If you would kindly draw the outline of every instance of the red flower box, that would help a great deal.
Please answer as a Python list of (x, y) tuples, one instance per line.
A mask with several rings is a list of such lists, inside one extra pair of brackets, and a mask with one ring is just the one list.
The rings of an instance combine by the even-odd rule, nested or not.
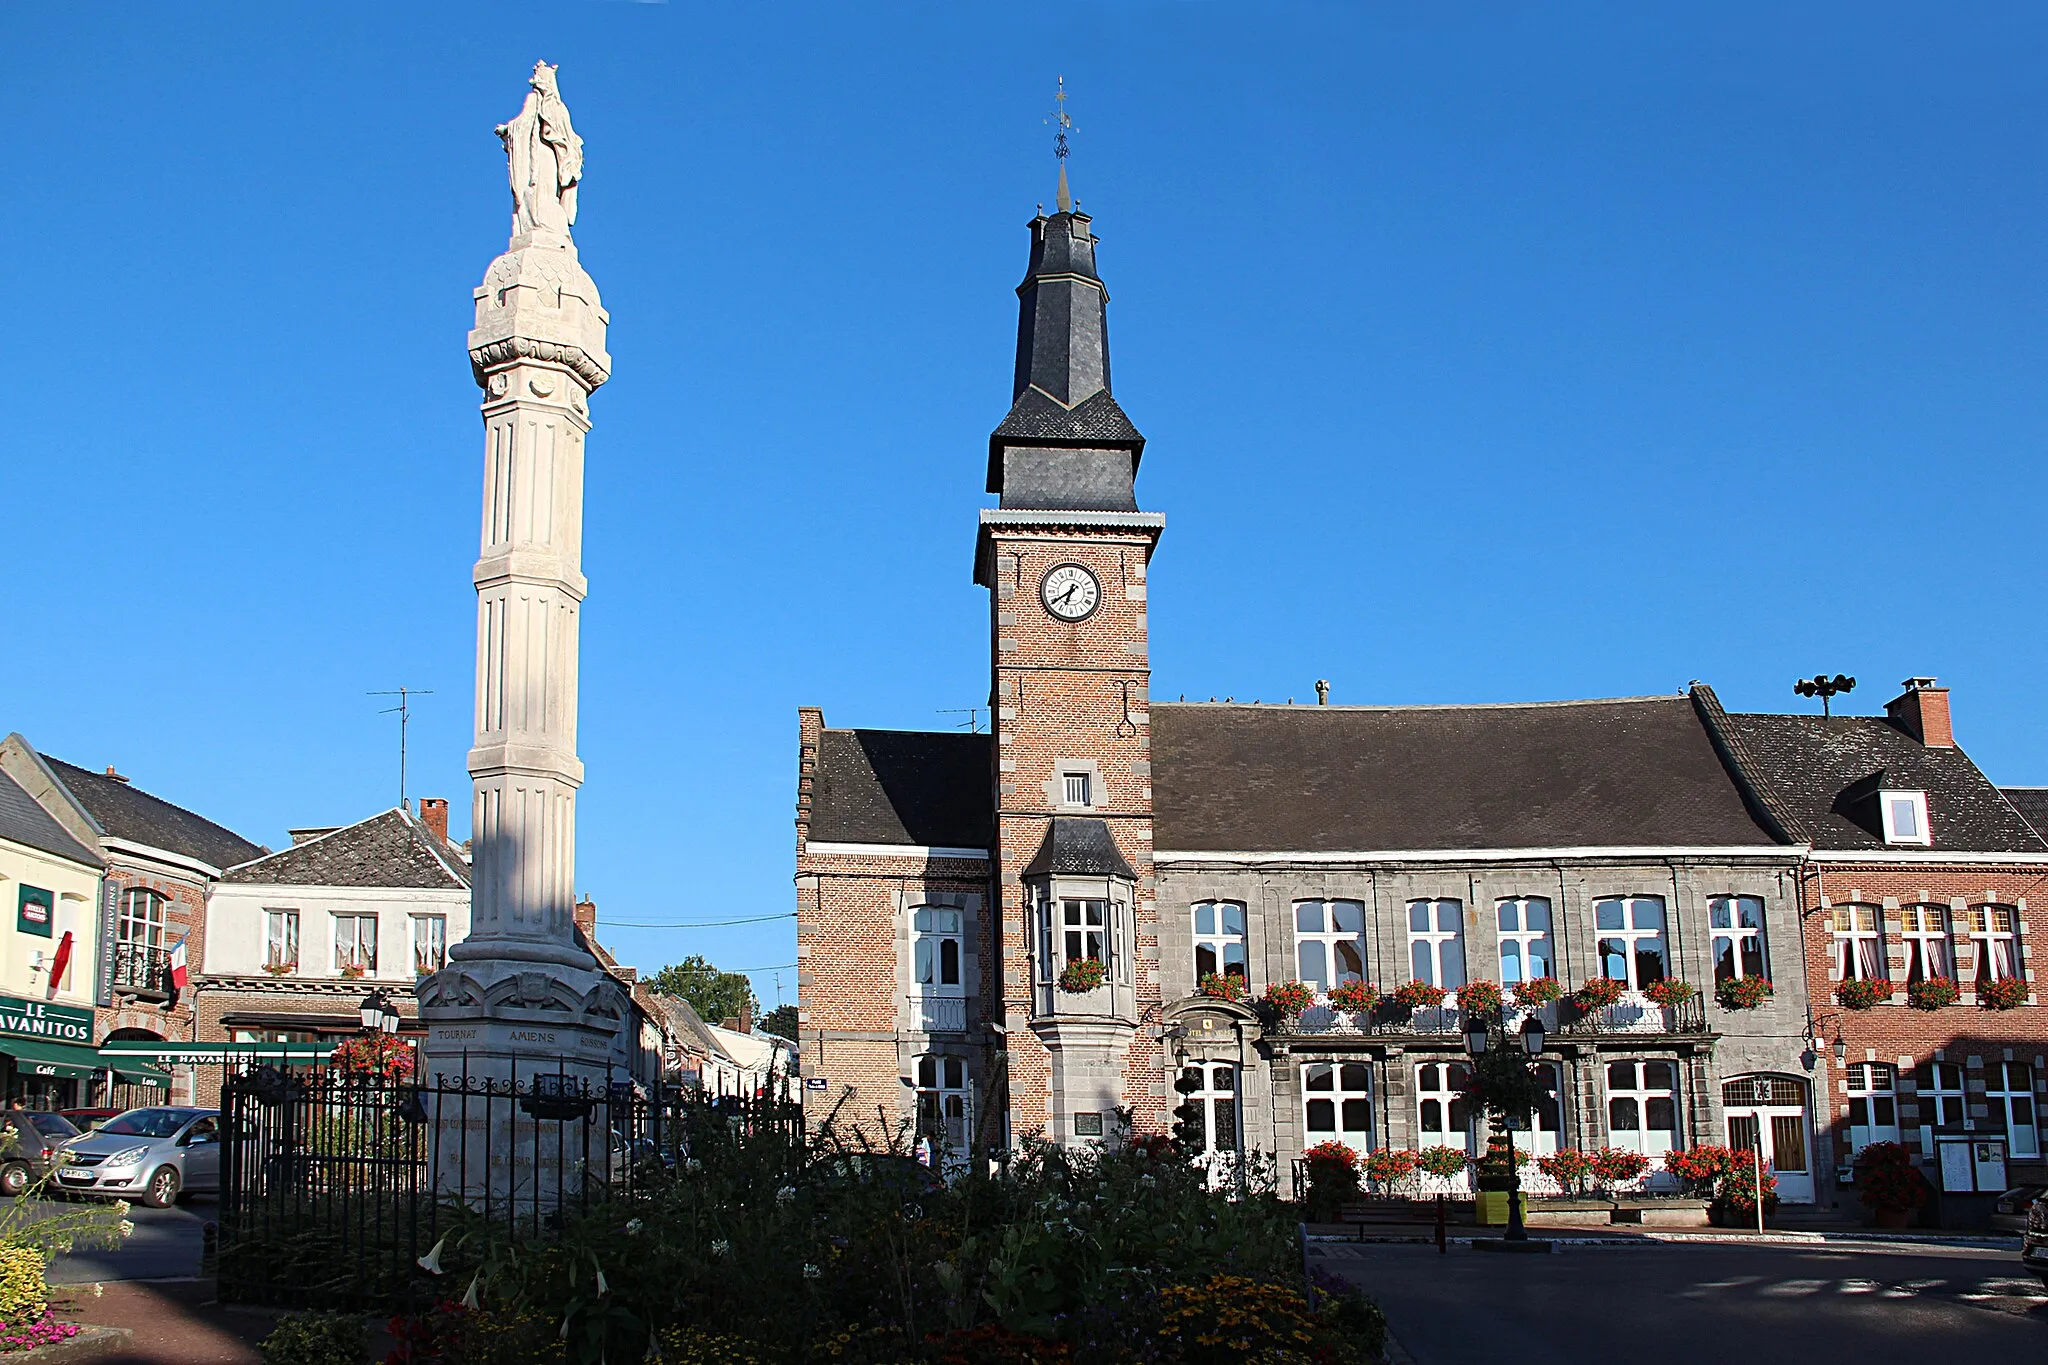
[(1238, 1002), (1245, 1000), (1249, 993), (1249, 986), (1242, 975), (1206, 973), (1201, 977), (1198, 988), (1200, 994), (1209, 998)]
[(2000, 1011), (2014, 1009), (2026, 1004), (2029, 993), (2028, 983), (2021, 977), (2004, 977), (1979, 985), (1976, 992), (1978, 1003), (1985, 1008)]
[(1088, 992), (1102, 986), (1106, 977), (1106, 968), (1100, 960), (1092, 958), (1083, 958), (1068, 963), (1062, 970), (1058, 979), (1059, 988), (1064, 992), (1076, 994)]
[(1908, 1003), (1912, 1008), (1925, 1011), (1933, 1011), (1956, 1003), (1960, 994), (1959, 988), (1952, 979), (1936, 977), (1916, 981), (1909, 984), (1907, 993)]
[(1758, 1008), (1774, 994), (1770, 981), (1758, 976), (1744, 976), (1724, 979), (1716, 986), (1716, 997), (1723, 1008), (1731, 1010), (1749, 1010)]
[(1643, 994), (1654, 1003), (1665, 1008), (1675, 1008), (1694, 998), (1698, 992), (1691, 983), (1675, 978), (1667, 978), (1648, 983), (1643, 989)]
[(1533, 1009), (1556, 1001), (1562, 997), (1562, 986), (1555, 978), (1546, 976), (1527, 980), (1517, 983), (1513, 992), (1515, 1002), (1520, 1008)]
[(1625, 983), (1605, 977), (1595, 977), (1587, 979), (1574, 994), (1574, 999), (1580, 1008), (1589, 1012), (1618, 1004), (1627, 989)]
[(1447, 995), (1447, 991), (1443, 988), (1421, 980), (1408, 980), (1395, 991), (1393, 998), (1398, 1004), (1408, 1009), (1431, 1008), (1440, 1006)]
[(1284, 1017), (1293, 1018), (1314, 1004), (1314, 992), (1306, 985), (1298, 981), (1289, 981), (1269, 984), (1264, 994), (1264, 1001)]
[(1469, 982), (1457, 989), (1457, 998), (1460, 1009), (1467, 1013), (1488, 1014), (1499, 1011), (1502, 1007), (1503, 999), (1501, 988), (1497, 982), (1482, 979)]
[(1328, 996), (1329, 1002), (1333, 1008), (1358, 1013), (1369, 1011), (1375, 1006), (1380, 996), (1378, 988), (1370, 982), (1348, 981), (1339, 984), (1331, 989)]
[(1868, 1010), (1892, 997), (1894, 990), (1891, 981), (1880, 979), (1851, 979), (1840, 982), (1835, 988), (1834, 997), (1843, 1008), (1854, 1011)]

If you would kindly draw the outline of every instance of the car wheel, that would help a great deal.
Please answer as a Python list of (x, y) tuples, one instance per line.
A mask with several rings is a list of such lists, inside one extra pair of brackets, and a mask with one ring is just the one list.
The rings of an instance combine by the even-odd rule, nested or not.
[(152, 1176), (140, 1201), (148, 1206), (159, 1209), (170, 1207), (178, 1197), (181, 1184), (178, 1173), (172, 1166), (160, 1167)]
[(18, 1162), (11, 1162), (0, 1168), (0, 1195), (11, 1197), (19, 1197), (25, 1192), (31, 1181), (31, 1173), (26, 1165)]

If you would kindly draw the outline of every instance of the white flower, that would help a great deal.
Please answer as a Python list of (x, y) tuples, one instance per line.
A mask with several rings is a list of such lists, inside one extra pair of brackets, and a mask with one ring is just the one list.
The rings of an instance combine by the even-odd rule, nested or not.
[(473, 1311), (479, 1308), (478, 1291), (481, 1275), (479, 1270), (462, 1298), (461, 1304), (465, 1309)]
[(597, 1292), (601, 1297), (609, 1293), (609, 1284), (600, 1266), (596, 1273)]
[(730, 1252), (730, 1241), (725, 1239), (718, 1239), (709, 1244), (712, 1255), (719, 1257), (727, 1256)]
[(684, 1172), (688, 1174), (697, 1174), (703, 1170), (703, 1163), (697, 1158), (686, 1158), (682, 1164)]
[(422, 1269), (433, 1275), (439, 1276), (445, 1273), (441, 1264), (441, 1255), (447, 1239), (444, 1235), (425, 1256), (418, 1258), (417, 1263)]
[(103, 1297), (104, 1293), (104, 1284), (96, 1282), (92, 1285), (92, 1290), (95, 1298)]
[(794, 1187), (785, 1185), (776, 1192), (775, 1199), (778, 1204), (786, 1205), (794, 1201), (797, 1192)]
[(644, 1226), (643, 1221), (636, 1217), (628, 1221), (623, 1228), (624, 1233), (630, 1236), (639, 1234)]
[(814, 1280), (821, 1278), (822, 1270), (815, 1264), (805, 1263), (802, 1268), (803, 1279)]
[(1155, 1177), (1148, 1173), (1140, 1176), (1137, 1182), (1144, 1187), (1151, 1187), (1157, 1184)]
[(123, 1219), (118, 1226), (119, 1235), (124, 1239), (133, 1235), (135, 1228), (135, 1224), (131, 1221)]

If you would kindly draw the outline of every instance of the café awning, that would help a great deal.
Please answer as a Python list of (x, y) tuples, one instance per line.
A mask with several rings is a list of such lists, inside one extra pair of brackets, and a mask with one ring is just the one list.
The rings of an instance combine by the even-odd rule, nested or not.
[(101, 1064), (112, 1069), (116, 1078), (121, 1082), (146, 1086), (167, 1091), (170, 1087), (171, 1075), (168, 1071), (145, 1064), (134, 1058), (126, 1056), (108, 1056), (101, 1054)]
[(69, 1079), (80, 1079), (93, 1076), (107, 1064), (95, 1049), (81, 1045), (0, 1036), (0, 1052), (15, 1059), (17, 1073)]

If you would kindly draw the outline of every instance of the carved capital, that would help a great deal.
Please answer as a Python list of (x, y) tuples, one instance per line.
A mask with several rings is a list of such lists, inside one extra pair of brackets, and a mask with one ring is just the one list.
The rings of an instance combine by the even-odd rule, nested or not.
[(512, 336), (493, 340), (471, 349), (473, 372), (479, 386), (498, 397), (502, 391), (491, 387), (492, 372), (524, 359), (563, 365), (591, 392), (609, 380), (609, 370), (581, 346), (523, 336)]

